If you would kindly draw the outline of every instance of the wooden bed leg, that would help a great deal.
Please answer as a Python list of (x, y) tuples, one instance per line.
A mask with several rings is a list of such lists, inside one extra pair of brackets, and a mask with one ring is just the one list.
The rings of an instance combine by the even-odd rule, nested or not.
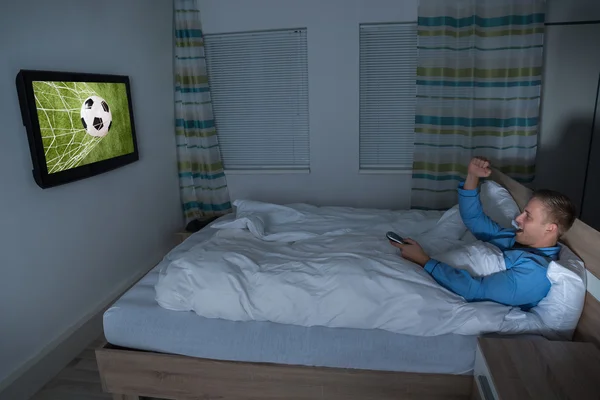
[(112, 394), (113, 398), (113, 400), (138, 400), (140, 399), (139, 396), (135, 395), (115, 394)]

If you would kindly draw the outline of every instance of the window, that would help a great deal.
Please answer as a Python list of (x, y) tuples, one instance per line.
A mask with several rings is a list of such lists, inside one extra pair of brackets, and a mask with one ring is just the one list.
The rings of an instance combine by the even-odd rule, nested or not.
[(360, 170), (412, 170), (414, 136), (416, 81), (417, 35), (416, 23), (360, 25)]
[(215, 119), (224, 166), (226, 170), (272, 170), (309, 169), (309, 161), (307, 46), (306, 28), (272, 31), (205, 35), (205, 46), (208, 72)]

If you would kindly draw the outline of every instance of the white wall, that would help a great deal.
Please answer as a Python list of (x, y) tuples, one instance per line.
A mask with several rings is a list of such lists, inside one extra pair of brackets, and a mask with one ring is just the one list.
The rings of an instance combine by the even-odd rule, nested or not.
[(199, 0), (204, 33), (242, 32), (246, 31), (300, 27), (307, 27), (311, 174), (226, 174), (231, 198), (245, 198), (282, 203), (304, 201), (319, 205), (339, 205), (387, 208), (409, 208), (411, 174), (359, 174), (359, 23), (417, 21), (417, 1), (373, 0), (251, 0)]
[[(172, 4), (170, 0), (108, 0), (91, 2), (76, 0), (18, 0), (0, 4), (0, 112), (2, 124), (0, 139), (0, 390), (14, 373), (85, 316), (109, 300), (108, 296), (137, 274), (152, 267), (172, 245), (172, 233), (182, 226), (179, 200), (173, 127)], [(140, 161), (117, 170), (78, 182), (43, 190), (34, 183), (28, 145), (17, 99), (15, 77), (19, 69), (43, 69), (82, 72), (123, 74), (130, 76), (140, 156)]]

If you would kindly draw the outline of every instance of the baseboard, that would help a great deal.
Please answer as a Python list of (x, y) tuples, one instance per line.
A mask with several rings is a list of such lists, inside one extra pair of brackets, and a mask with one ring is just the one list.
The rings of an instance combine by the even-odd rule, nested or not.
[(0, 400), (27, 400), (55, 376), (74, 358), (102, 333), (102, 317), (104, 312), (114, 301), (147, 273), (153, 266), (136, 272), (114, 290), (90, 312), (72, 325), (62, 334), (47, 344), (42, 351), (25, 362), (4, 380), (0, 385)]

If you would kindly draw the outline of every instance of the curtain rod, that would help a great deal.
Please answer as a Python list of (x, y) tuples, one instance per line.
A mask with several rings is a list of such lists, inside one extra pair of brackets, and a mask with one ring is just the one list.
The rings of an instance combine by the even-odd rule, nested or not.
[(554, 22), (544, 23), (545, 26), (564, 25), (577, 25), (592, 24), (596, 24), (600, 23), (600, 20), (592, 20), (588, 21), (583, 21), (563, 22)]

